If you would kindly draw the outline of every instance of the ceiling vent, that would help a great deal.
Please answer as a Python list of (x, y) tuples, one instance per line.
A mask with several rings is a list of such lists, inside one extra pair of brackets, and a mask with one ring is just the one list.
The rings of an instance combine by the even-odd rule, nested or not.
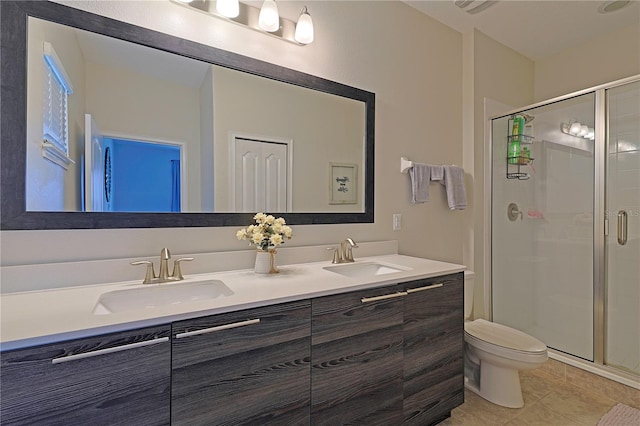
[(613, 1), (608, 1), (604, 3), (598, 8), (598, 12), (603, 13), (609, 13), (617, 11), (623, 8), (632, 2), (629, 0), (615, 0)]
[(485, 10), (493, 5), (499, 1), (496, 0), (455, 0), (454, 4), (460, 8), (465, 10), (468, 14), (476, 14), (481, 12)]

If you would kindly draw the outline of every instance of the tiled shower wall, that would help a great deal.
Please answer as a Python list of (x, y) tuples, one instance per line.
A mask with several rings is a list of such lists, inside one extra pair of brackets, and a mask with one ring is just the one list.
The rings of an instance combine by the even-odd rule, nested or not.
[(593, 361), (593, 216), (594, 164), (593, 141), (580, 147), (569, 147), (559, 143), (544, 140), (536, 144), (539, 151), (535, 191), (538, 208), (545, 214), (545, 218), (537, 222), (538, 227), (533, 237), (534, 250), (539, 262), (535, 275), (539, 293), (536, 310), (536, 325), (547, 346)]

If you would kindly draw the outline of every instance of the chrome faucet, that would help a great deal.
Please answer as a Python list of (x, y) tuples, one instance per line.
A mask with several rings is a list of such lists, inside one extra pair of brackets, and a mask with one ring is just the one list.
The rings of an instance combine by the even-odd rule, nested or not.
[(157, 276), (159, 282), (165, 282), (169, 280), (168, 266), (168, 262), (171, 257), (170, 251), (166, 248), (162, 248), (160, 256), (160, 264), (158, 278)]
[(358, 245), (351, 238), (347, 238), (340, 243), (340, 248), (328, 248), (328, 250), (333, 250), (333, 258), (332, 263), (336, 264), (343, 263), (350, 263), (354, 261), (352, 250), (354, 248), (358, 248)]
[(168, 273), (169, 265), (169, 261), (172, 257), (168, 248), (162, 248), (160, 256), (160, 265), (159, 274), (156, 275), (153, 262), (151, 261), (140, 261), (132, 262), (131, 265), (146, 265), (146, 273), (142, 284), (150, 284), (163, 283), (171, 281), (179, 281), (184, 279), (181, 269), (181, 262), (195, 260), (191, 257), (180, 258), (174, 261), (173, 270), (171, 274)]
[(358, 248), (357, 244), (350, 238), (347, 238), (341, 242), (341, 248), (342, 262), (348, 263), (349, 262), (354, 262), (352, 251), (353, 248)]

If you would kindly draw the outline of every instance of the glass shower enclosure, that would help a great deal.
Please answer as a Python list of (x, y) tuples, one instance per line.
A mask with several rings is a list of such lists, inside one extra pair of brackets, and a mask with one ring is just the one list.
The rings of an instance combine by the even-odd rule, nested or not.
[(606, 89), (606, 104), (607, 110), (606, 133), (608, 149), (606, 175), (606, 194), (605, 214), (609, 227), (605, 242), (605, 340), (604, 363), (628, 371), (640, 374), (640, 165), (640, 81)]
[(493, 320), (523, 331), (539, 339), (556, 351), (631, 375), (640, 373), (640, 82), (636, 77), (545, 102), (491, 120), (492, 178), (491, 197), (491, 303)]

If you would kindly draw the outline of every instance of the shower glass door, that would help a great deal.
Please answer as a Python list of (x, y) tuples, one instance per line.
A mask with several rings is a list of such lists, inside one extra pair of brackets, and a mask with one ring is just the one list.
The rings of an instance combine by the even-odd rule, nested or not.
[(606, 90), (606, 107), (608, 115), (607, 132), (608, 152), (605, 214), (609, 224), (609, 231), (605, 241), (606, 264), (605, 344), (605, 364), (626, 371), (640, 374), (640, 167), (640, 82), (634, 82)]
[(494, 321), (515, 328), (538, 338), (552, 348), (588, 360), (594, 360), (594, 289), (593, 270), (594, 240), (595, 144), (589, 133), (595, 126), (595, 93), (589, 93), (520, 112), (525, 118), (525, 134), (530, 134), (533, 140), (523, 140), (519, 148), (529, 148), (525, 153), (534, 160), (507, 160), (510, 135), (512, 131), (512, 115), (492, 120), (492, 239), (491, 243), (492, 311)]

